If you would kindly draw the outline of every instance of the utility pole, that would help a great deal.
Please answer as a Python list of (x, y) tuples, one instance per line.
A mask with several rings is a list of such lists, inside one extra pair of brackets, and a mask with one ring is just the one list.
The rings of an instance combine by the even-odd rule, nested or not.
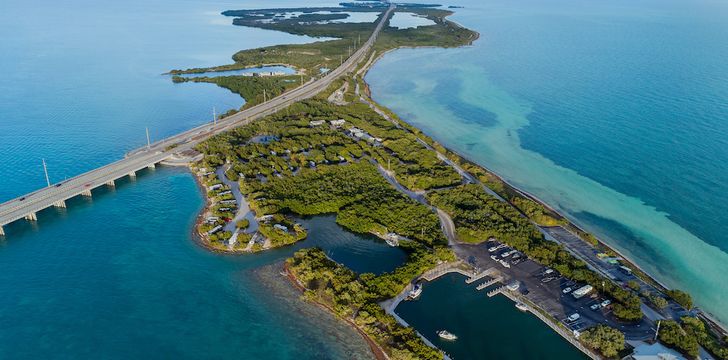
[(343, 63), (343, 55), (340, 55), (340, 65), (344, 64)]
[(263, 100), (264, 104), (267, 100), (266, 99), (266, 91), (264, 88), (263, 93), (263, 98), (264, 98)]
[(150, 144), (150, 138), (148, 128), (147, 126), (145, 129), (146, 130), (147, 144), (147, 149), (150, 149), (151, 145)]
[(216, 125), (217, 119), (216, 110), (214, 106), (213, 108), (213, 124)]
[(48, 173), (47, 171), (47, 167), (44, 159), (42, 159), (43, 167), (45, 175), (46, 180), (47, 182), (47, 186), (50, 187), (51, 185), (49, 179)]
[(657, 341), (658, 336), (660, 327), (660, 321), (662, 320), (658, 320), (657, 322), (657, 326), (654, 340)]

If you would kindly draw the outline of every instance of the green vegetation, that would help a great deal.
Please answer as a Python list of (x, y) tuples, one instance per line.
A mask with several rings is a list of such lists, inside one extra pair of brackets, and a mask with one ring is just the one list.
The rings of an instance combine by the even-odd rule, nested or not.
[(236, 224), (236, 227), (243, 230), (248, 228), (250, 224), (250, 221), (247, 219), (241, 219), (243, 220), (239, 220)]
[(386, 51), (394, 48), (403, 47), (428, 46), (449, 47), (456, 47), (470, 44), (478, 38), (478, 33), (462, 27), (457, 24), (445, 19), (454, 12), (448, 10), (407, 6), (398, 6), (395, 12), (401, 12), (414, 13), (425, 17), (435, 22), (435, 25), (422, 26), (415, 28), (399, 29), (387, 26), (383, 29), (374, 48), (378, 51)]
[(600, 324), (590, 328), (581, 334), (579, 340), (586, 346), (601, 353), (605, 358), (616, 358), (620, 351), (624, 349), (625, 339), (624, 335), (621, 331), (605, 325)]
[(693, 302), (691, 296), (687, 293), (683, 291), (676, 289), (668, 290), (667, 289), (666, 293), (669, 297), (676, 301), (680, 305), (689, 310), (693, 308)]
[(265, 77), (249, 76), (186, 77), (178, 76), (172, 77), (175, 83), (193, 82), (200, 83), (212, 83), (229, 90), (234, 93), (238, 94), (247, 101), (241, 110), (264, 102), (264, 90), (266, 100), (280, 95), (286, 91), (301, 85), (301, 77), (294, 75), (288, 76), (266, 76)]
[(307, 237), (307, 231), (300, 224), (296, 223), (290, 218), (279, 214), (275, 214), (267, 221), (260, 224), (258, 231), (269, 240), (273, 248), (292, 244)]
[(672, 347), (691, 358), (696, 358), (698, 354), (698, 343), (696, 338), (688, 334), (676, 321), (670, 320), (664, 320), (660, 322), (659, 338), (660, 342)]
[(470, 184), (449, 189), (428, 193), (428, 199), (431, 204), (447, 212), (453, 219), (459, 239), (470, 242), (482, 242), (493, 236), (546, 266), (554, 268), (565, 277), (590, 284), (613, 298), (618, 302), (613, 305), (613, 314), (622, 320), (635, 321), (641, 319), (643, 315), (641, 310), (639, 297), (635, 294), (589, 269), (584, 262), (574, 257), (560, 245), (546, 240), (533, 224), (513, 207), (489, 194), (479, 185)]
[(289, 177), (273, 178), (266, 183), (248, 182), (246, 190), (255, 194), (251, 198), (251, 205), (261, 214), (284, 212), (290, 212), (301, 215), (314, 215), (328, 213), (338, 213), (337, 222), (355, 232), (374, 233), (383, 236), (390, 231), (422, 242), (430, 246), (444, 240), (440, 232), (438, 219), (428, 208), (404, 196), (387, 183), (372, 165), (366, 161), (354, 164), (341, 166), (336, 165), (322, 166), (317, 169), (302, 169), (298, 175)]
[(663, 297), (659, 295), (655, 294), (648, 294), (647, 298), (649, 299), (649, 300), (656, 308), (661, 310), (666, 308), (668, 305), (668, 301)]
[(724, 360), (728, 360), (728, 347), (726, 344), (726, 339), (722, 339), (722, 344), (718, 337), (707, 328), (704, 322), (697, 318), (693, 317), (682, 317), (681, 319), (683, 328), (688, 335), (695, 338), (697, 342), (718, 359)]
[(426, 345), (416, 334), (412, 328), (402, 326), (390, 315), (386, 314), (377, 302), (389, 298), (403, 290), (406, 285), (414, 276), (418, 275), (438, 262), (451, 259), (454, 255), (445, 249), (433, 252), (417, 247), (406, 264), (392, 273), (376, 276), (372, 274), (359, 275), (329, 259), (321, 249), (316, 248), (300, 250), (286, 262), (290, 271), (306, 289), (304, 296), (308, 300), (323, 304), (338, 316), (352, 322), (378, 344), (394, 359), (442, 359), (442, 353)]

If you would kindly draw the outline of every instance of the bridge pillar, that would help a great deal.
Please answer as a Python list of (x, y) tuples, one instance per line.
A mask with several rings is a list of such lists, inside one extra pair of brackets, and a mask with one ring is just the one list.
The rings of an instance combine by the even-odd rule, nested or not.
[(155, 169), (156, 165), (154, 163), (147, 166), (149, 169)]
[(62, 208), (66, 208), (66, 205), (64, 200), (60, 200), (60, 201), (54, 203), (53, 205), (56, 207)]
[(87, 197), (92, 197), (92, 195), (91, 190), (85, 190), (80, 194)]
[(111, 187), (115, 187), (115, 181), (113, 180), (109, 180), (111, 181), (107, 181), (106, 184), (106, 185)]
[(37, 221), (37, 216), (35, 212), (31, 212), (25, 216), (25, 219), (31, 221)]
[(2, 226), (0, 226), (0, 236), (5, 236), (4, 230)]
[(135, 171), (133, 171), (128, 174), (130, 178), (136, 178), (136, 174)]

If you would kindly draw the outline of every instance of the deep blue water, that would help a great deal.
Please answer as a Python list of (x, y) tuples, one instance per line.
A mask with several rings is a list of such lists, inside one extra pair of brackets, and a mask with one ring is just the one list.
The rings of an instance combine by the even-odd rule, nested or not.
[(452, 19), (480, 32), (481, 38), (471, 47), (451, 50), (433, 49), (403, 50), (389, 54), (367, 75), (375, 98), (447, 146), (493, 170), (557, 208), (616, 247), (668, 285), (690, 290), (701, 307), (728, 322), (728, 284), (723, 275), (728, 272), (728, 241), (725, 236), (728, 217), (728, 57), (728, 4), (714, 1), (589, 1), (561, 0), (545, 2), (529, 0), (493, 2), (464, 1)]
[[(214, 359), (227, 358), (308, 359), (338, 359), (351, 356), (351, 347), (362, 339), (350, 329), (348, 336), (339, 329), (332, 334), (330, 327), (344, 324), (332, 318), (306, 317), (284, 297), (273, 294), (254, 272), (260, 267), (284, 259), (303, 246), (320, 246), (329, 251), (336, 250), (336, 259), (344, 263), (368, 262), (370, 271), (380, 272), (394, 268), (402, 257), (399, 250), (342, 231), (330, 217), (312, 219), (305, 223), (312, 233), (323, 234), (290, 247), (253, 256), (225, 256), (209, 252), (193, 241), (191, 231), (197, 213), (203, 205), (203, 199), (191, 175), (185, 169), (161, 168), (145, 171), (134, 181), (120, 180), (115, 190), (97, 190), (93, 199), (74, 198), (66, 211), (51, 209), (41, 213), (37, 224), (17, 222), (8, 227), (11, 235), (0, 247), (0, 285), (3, 295), (0, 300), (0, 359), (64, 358), (166, 358)], [(271, 276), (281, 278), (276, 267)], [(365, 345), (360, 347), (366, 356), (369, 351)]]
[[(429, 340), (456, 360), (463, 359), (507, 359), (511, 360), (532, 359), (587, 359), (583, 354), (533, 315), (516, 309), (513, 302), (504, 296), (486, 297), (486, 290), (477, 291), (474, 285), (467, 285), (463, 276), (459, 274), (448, 274), (431, 283), (426, 283), (421, 296), (415, 301), (404, 301), (394, 311)], [(442, 340), (436, 333), (441, 330), (446, 330), (459, 337), (456, 341)], [(549, 344), (549, 346), (538, 346), (538, 344)]]
[[(204, 203), (191, 175), (186, 170), (160, 167), (142, 172), (136, 181), (118, 180), (116, 189), (95, 189), (93, 199), (73, 198), (66, 209), (48, 209), (39, 213), (38, 222), (19, 221), (5, 227), (9, 236), (0, 238), (0, 359), (70, 358), (128, 358), (370, 359), (369, 348), (353, 330), (297, 300), (297, 294), (283, 295), (259, 275), (280, 279), (276, 268), (267, 268), (304, 246), (322, 246), (338, 260), (369, 272), (389, 271), (404, 259), (403, 253), (380, 242), (344, 232), (331, 217), (310, 219), (308, 225), (314, 236), (294, 246), (253, 256), (225, 256), (211, 253), (196, 244), (191, 235), (194, 218)], [(144, 128), (148, 126), (154, 139), (210, 121), (213, 106), (220, 112), (244, 104), (242, 99), (210, 84), (173, 84), (164, 72), (174, 68), (225, 64), (238, 49), (283, 43), (306, 42), (313, 39), (235, 26), (218, 12), (231, 8), (271, 6), (271, 2), (137, 1), (103, 4), (93, 1), (31, 2), (10, 0), (0, 7), (0, 202), (45, 185), (40, 159), (47, 161), (52, 182), (121, 158), (124, 152), (145, 143)], [(290, 1), (275, 1), (276, 6), (296, 5)]]

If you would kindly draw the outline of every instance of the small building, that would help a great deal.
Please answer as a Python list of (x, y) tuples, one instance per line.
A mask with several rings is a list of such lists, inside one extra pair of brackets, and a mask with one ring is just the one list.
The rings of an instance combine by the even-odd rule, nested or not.
[(272, 215), (265, 215), (258, 217), (257, 220), (263, 222), (267, 222), (273, 219), (274, 216)]
[(629, 360), (686, 360), (686, 358), (676, 351), (670, 349), (659, 343), (651, 344), (643, 343), (635, 347), (633, 353), (625, 358)]
[(210, 191), (214, 191), (222, 188), (222, 184), (214, 184), (216, 185), (209, 186), (208, 189)]
[(222, 230), (222, 226), (221, 225), (217, 225), (219, 226), (216, 226), (212, 229), (208, 231), (208, 235), (211, 235)]
[(288, 232), (288, 227), (285, 226), (281, 224), (275, 224), (273, 225), (274, 229), (276, 229), (284, 232)]
[(330, 121), (331, 126), (335, 128), (339, 128), (343, 126), (346, 122), (346, 121), (342, 119), (337, 119), (339, 120), (334, 120)]
[(309, 122), (310, 126), (313, 127), (324, 125), (323, 124), (327, 121), (323, 120), (313, 120)]
[(217, 195), (224, 195), (231, 194), (232, 192), (231, 190), (227, 190), (222, 192), (221, 192)]

